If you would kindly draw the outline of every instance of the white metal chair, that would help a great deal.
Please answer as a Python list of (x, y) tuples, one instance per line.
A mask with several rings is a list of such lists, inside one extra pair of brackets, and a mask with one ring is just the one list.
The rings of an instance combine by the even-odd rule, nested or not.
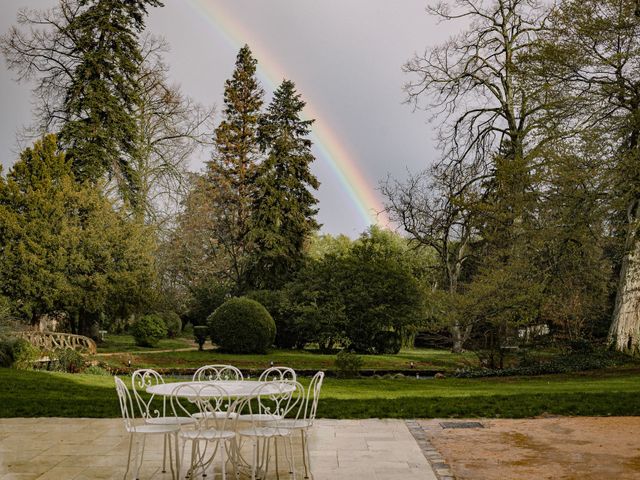
[[(303, 401), (298, 404), (299, 411), (293, 417), (286, 415), (290, 418), (284, 418), (278, 422), (279, 428), (284, 428), (294, 431), (300, 431), (302, 444), (303, 462), (305, 470), (305, 478), (309, 478), (311, 471), (308, 438), (308, 433), (314, 422), (316, 415), (320, 392), (324, 377), (324, 372), (320, 371), (315, 374), (310, 383)], [(292, 437), (289, 437), (290, 442)]]
[(258, 381), (296, 381), (297, 377), (296, 373), (292, 368), (280, 366), (272, 366), (261, 373)]
[(244, 378), (240, 370), (234, 366), (228, 365), (206, 365), (197, 369), (193, 376), (193, 381), (242, 381)]
[[(140, 448), (138, 441), (136, 441), (136, 450), (135, 457), (136, 463), (135, 478), (139, 479), (139, 471), (143, 461), (146, 435), (174, 435), (177, 447), (177, 436), (179, 429), (178, 425), (149, 424), (145, 423), (140, 425), (136, 425), (133, 403), (127, 387), (121, 379), (115, 376), (115, 384), (124, 423), (126, 431), (130, 434), (129, 449), (127, 461), (127, 468), (123, 478), (126, 479), (130, 469), (132, 449), (135, 435), (142, 435), (142, 447), (140, 453), (140, 457), (138, 462), (138, 452)], [(173, 464), (170, 447), (170, 465), (172, 474), (172, 478), (177, 479)]]
[[(146, 392), (146, 389), (151, 386), (165, 383), (163, 377), (156, 371), (152, 369), (139, 369), (133, 373), (131, 381), (135, 400), (141, 416), (147, 424), (158, 425), (169, 425), (192, 424), (196, 422), (189, 416), (177, 418), (170, 412), (167, 416), (167, 398), (163, 396), (161, 402), (154, 401), (156, 396), (152, 395), (145, 398), (141, 395), (141, 392)], [(166, 462), (167, 446), (169, 442), (168, 434), (164, 436), (163, 456), (163, 467), (162, 472), (166, 473)]]
[[(229, 451), (233, 457), (235, 451), (234, 444), (236, 435), (233, 420), (231, 414), (234, 408), (234, 401), (222, 386), (214, 384), (197, 385), (193, 384), (181, 384), (174, 389), (170, 398), (171, 407), (174, 415), (177, 419), (187, 416), (193, 418), (195, 428), (190, 428), (187, 424), (179, 423), (179, 436), (184, 441), (182, 452), (178, 458), (177, 465), (178, 476), (183, 462), (184, 448), (187, 442), (191, 442), (191, 459), (187, 477), (193, 479), (198, 471), (204, 476), (209, 465), (213, 465), (213, 478), (215, 478), (215, 456), (220, 451), (220, 461), (222, 480), (226, 479), (226, 466), (227, 456)], [(208, 454), (208, 447), (211, 443), (216, 444), (212, 452)], [(236, 463), (234, 459), (234, 474)], [(204, 441), (204, 448), (200, 447)]]
[[(243, 420), (244, 424), (238, 427), (237, 432), (240, 438), (245, 437), (251, 439), (252, 449), (252, 480), (256, 480), (256, 474), (259, 469), (263, 478), (267, 478), (270, 454), (270, 444), (273, 439), (275, 454), (276, 472), (278, 468), (278, 462), (277, 439), (291, 436), (291, 430), (281, 427), (280, 423), (287, 413), (302, 411), (297, 406), (304, 398), (304, 388), (297, 382), (269, 382), (258, 386), (251, 395), (240, 403), (237, 409), (240, 414), (237, 420)], [(287, 453), (290, 465), (290, 470), (293, 474), (295, 480), (295, 467), (293, 463), (293, 450)], [(262, 442), (262, 454), (260, 459), (259, 450), (260, 442)], [(287, 442), (285, 446), (291, 448), (291, 442)], [(266, 424), (265, 419), (270, 419)]]

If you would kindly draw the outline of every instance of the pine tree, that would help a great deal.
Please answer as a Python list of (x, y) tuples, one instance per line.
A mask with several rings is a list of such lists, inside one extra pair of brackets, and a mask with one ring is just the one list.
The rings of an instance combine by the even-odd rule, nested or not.
[(257, 62), (252, 56), (249, 46), (245, 45), (238, 53), (233, 76), (225, 82), (223, 119), (215, 132), (215, 157), (208, 163), (207, 176), (210, 187), (211, 210), (215, 218), (212, 236), (216, 238), (219, 251), (228, 256), (230, 267), (227, 276), (239, 289), (245, 275), (246, 257), (250, 248), (248, 234), (256, 167), (261, 156), (258, 138), (259, 123), (264, 93), (256, 77), (256, 68)]
[(249, 283), (258, 288), (275, 288), (283, 283), (302, 263), (305, 242), (319, 226), (315, 219), (317, 201), (310, 190), (319, 188), (319, 182), (309, 169), (314, 159), (311, 149), (312, 143), (308, 138), (313, 120), (304, 120), (300, 117), (305, 104), (292, 81), (285, 80), (274, 93), (274, 97), (261, 121), (260, 140), (267, 157), (258, 167), (253, 198), (250, 238), (253, 246), (252, 261), (248, 279)]
[(154, 279), (153, 238), (147, 228), (128, 221), (126, 215), (115, 209), (112, 202), (89, 182), (78, 182), (73, 173), (71, 161), (57, 148), (55, 136), (49, 135), (23, 152), (20, 159), (8, 173), (6, 179), (0, 177), (0, 294), (10, 298), (24, 318), (33, 322), (44, 314), (65, 312), (74, 332), (90, 334), (102, 314), (123, 318), (145, 307), (151, 297), (151, 288)]
[(24, 10), (19, 15), (19, 22), (29, 28), (22, 31), (15, 27), (0, 42), (0, 46), (11, 69), (17, 71), (19, 80), (37, 80), (34, 90), (37, 108), (35, 113), (40, 123), (37, 133), (59, 131), (58, 140), (72, 162), (75, 178), (81, 182), (87, 179), (97, 185), (107, 175), (115, 180), (124, 199), (135, 204), (138, 187), (137, 175), (132, 165), (139, 154), (140, 133), (136, 115), (140, 105), (140, 70), (143, 60), (138, 37), (144, 28), (144, 22), (148, 7), (162, 6), (161, 0), (60, 0), (58, 7), (48, 10)]

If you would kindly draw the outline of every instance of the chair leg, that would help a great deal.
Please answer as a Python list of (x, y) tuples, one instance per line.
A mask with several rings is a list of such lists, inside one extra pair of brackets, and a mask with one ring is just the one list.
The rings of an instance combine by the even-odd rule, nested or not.
[(258, 459), (258, 451), (257, 453), (258, 441), (255, 437), (252, 441), (252, 473), (251, 478), (252, 480), (256, 480), (256, 471)]
[(226, 464), (225, 445), (225, 441), (221, 439), (221, 468), (222, 480), (226, 480)]
[(166, 434), (164, 435), (163, 436), (163, 462), (162, 473), (166, 473), (166, 464), (167, 444), (167, 439), (168, 435)]
[(306, 437), (304, 429), (300, 430), (302, 441), (302, 446), (303, 462), (305, 470), (305, 474), (304, 478), (307, 479), (309, 478), (309, 471), (310, 471), (308, 455), (307, 454)]
[(134, 434), (132, 432), (130, 435), (129, 444), (129, 448), (127, 462), (127, 467), (124, 475), (123, 480), (126, 480), (130, 467), (132, 449), (133, 445)]
[[(176, 433), (175, 436), (175, 444), (176, 468), (176, 480), (180, 480), (181, 469), (183, 458), (184, 452), (184, 448), (182, 449), (182, 453), (180, 452), (179, 439), (178, 433)], [(186, 444), (186, 439), (185, 442)]]
[(290, 434), (287, 438), (287, 442), (289, 446), (289, 450), (290, 458), (287, 454), (288, 457), (290, 472), (293, 476), (293, 480), (297, 479), (296, 478), (295, 464), (295, 460), (293, 448), (293, 444), (292, 439)]
[(140, 460), (137, 466), (135, 478), (137, 479), (135, 480), (139, 480), (139, 472), (143, 462), (144, 454), (146, 439), (146, 435), (143, 435), (142, 440), (142, 446), (140, 456)]
[(303, 434), (303, 437), (305, 441), (304, 444), (306, 455), (306, 463), (308, 467), (307, 478), (309, 478), (313, 479), (313, 475), (311, 463), (309, 445), (308, 432), (307, 428), (302, 430)]
[(276, 472), (276, 476), (277, 480), (279, 480), (280, 479), (279, 474), (278, 452), (278, 438), (277, 436), (273, 438), (274, 442), (275, 460)]

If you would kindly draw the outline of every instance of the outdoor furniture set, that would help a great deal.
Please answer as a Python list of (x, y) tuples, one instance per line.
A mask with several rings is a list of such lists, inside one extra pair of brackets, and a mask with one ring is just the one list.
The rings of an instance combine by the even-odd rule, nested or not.
[[(242, 472), (250, 474), (252, 479), (266, 478), (272, 447), (278, 475), (278, 440), (282, 440), (290, 474), (296, 479), (293, 443), (295, 434), (300, 433), (305, 479), (310, 477), (308, 434), (315, 418), (324, 372), (318, 372), (311, 380), (307, 388), (298, 382), (295, 371), (287, 367), (271, 367), (264, 371), (257, 380), (245, 380), (240, 370), (230, 365), (209, 365), (198, 368), (191, 381), (166, 383), (160, 373), (150, 369), (137, 370), (132, 374), (133, 400), (124, 382), (116, 376), (115, 382), (125, 427), (130, 436), (129, 449), (125, 479), (129, 473), (133, 448), (135, 443), (135, 479), (139, 478), (147, 435), (164, 435), (163, 466), (162, 472), (166, 472), (167, 454), (173, 479), (178, 479), (184, 462), (184, 455), (187, 444), (191, 445), (191, 455), (186, 475), (193, 480), (198, 474), (205, 476), (210, 467), (215, 478), (217, 462), (220, 467), (221, 478), (226, 480), (227, 464), (231, 466), (235, 478)], [(251, 458), (246, 459), (241, 450), (246, 441), (251, 447)], [(139, 421), (135, 417), (136, 409), (139, 413)]]

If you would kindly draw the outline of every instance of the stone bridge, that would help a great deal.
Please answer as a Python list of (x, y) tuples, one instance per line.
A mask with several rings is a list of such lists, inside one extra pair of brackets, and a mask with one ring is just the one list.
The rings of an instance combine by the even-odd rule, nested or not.
[(58, 349), (72, 349), (84, 353), (91, 354), (95, 354), (97, 350), (95, 342), (90, 338), (85, 336), (65, 333), (51, 332), (25, 331), (20, 332), (16, 332), (16, 335), (29, 341), (30, 343), (44, 351), (52, 351)]

